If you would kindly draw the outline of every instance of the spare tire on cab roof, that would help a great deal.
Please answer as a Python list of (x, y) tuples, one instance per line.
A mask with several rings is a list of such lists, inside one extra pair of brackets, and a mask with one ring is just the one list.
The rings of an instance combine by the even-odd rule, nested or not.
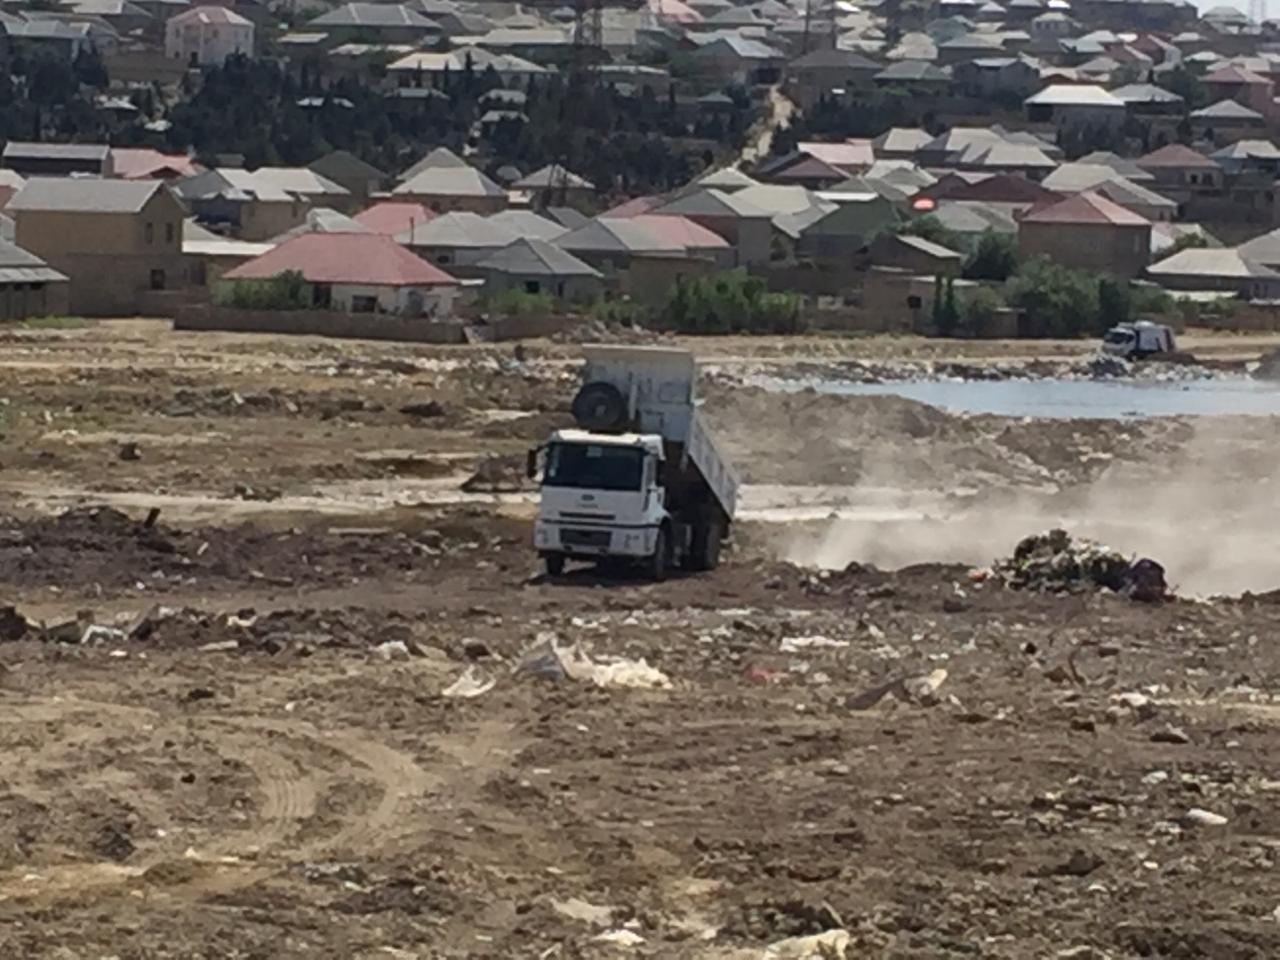
[(593, 382), (585, 385), (579, 390), (572, 403), (572, 413), (577, 424), (582, 429), (600, 432), (625, 429), (627, 417), (627, 403), (621, 392), (612, 384), (605, 382)]

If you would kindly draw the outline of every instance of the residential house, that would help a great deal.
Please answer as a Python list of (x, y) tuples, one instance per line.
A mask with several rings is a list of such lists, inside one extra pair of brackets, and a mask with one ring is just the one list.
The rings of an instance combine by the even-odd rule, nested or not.
[(1206, 74), (1201, 80), (1210, 101), (1233, 100), (1268, 117), (1276, 114), (1274, 84), (1272, 80), (1236, 65), (1225, 65)]
[(590, 221), (585, 225), (560, 237), (555, 244), (593, 266), (606, 277), (616, 277), (630, 268), (634, 259), (641, 257), (669, 257), (675, 259), (686, 257), (687, 253), (685, 246), (680, 239), (656, 232), (632, 218), (601, 217)]
[(1187, 248), (1147, 267), (1147, 277), (1168, 290), (1195, 291), (1231, 291), (1245, 299), (1270, 300), (1280, 299), (1280, 273), (1248, 258), (1241, 248), (1233, 249)]
[(900, 217), (892, 202), (877, 193), (844, 194), (825, 211), (800, 228), (795, 252), (798, 257), (832, 262), (849, 263), (878, 235), (900, 222)]
[(187, 264), (187, 281), (193, 287), (208, 288), (229, 271), (274, 249), (275, 243), (245, 241), (219, 235), (202, 227), (192, 217), (184, 220), (182, 231), (182, 251)]
[(1052, 84), (1024, 101), (1029, 121), (1036, 123), (1051, 123), (1060, 130), (1088, 128), (1101, 129), (1117, 129), (1123, 125), (1128, 109), (1125, 102), (1099, 86)]
[(991, 34), (979, 33), (966, 33), (938, 43), (938, 56), (937, 61), (940, 66), (951, 67), (960, 63), (982, 58), (1003, 56), (1006, 52), (999, 38)]
[(757, 185), (757, 181), (736, 167), (726, 167), (706, 172), (693, 180), (691, 186), (697, 189), (713, 189), (726, 193), (732, 193), (753, 186)]
[(111, 147), (104, 144), (69, 144), (26, 142), (11, 140), (6, 143), (0, 158), (0, 165), (25, 177), (44, 177), (71, 176), (76, 174), (111, 177), (114, 173)]
[(1156, 180), (1151, 173), (1140, 166), (1135, 159), (1121, 157), (1113, 152), (1100, 150), (1081, 156), (1076, 162), (1082, 164), (1089, 164), (1105, 166), (1110, 168), (1121, 176), (1133, 182), (1151, 186)]
[(735, 265), (747, 266), (766, 263), (770, 260), (772, 239), (771, 215), (737, 194), (729, 193), (708, 187), (686, 195), (650, 210), (654, 215), (673, 215), (685, 217), (720, 236), (730, 244), (735, 252)]
[(120, 179), (137, 180), (145, 179), (171, 182), (197, 175), (204, 170), (190, 156), (179, 154), (165, 154), (150, 148), (133, 148), (111, 147), (112, 175)]
[(1037, 147), (1001, 141), (989, 144), (974, 144), (963, 152), (956, 163), (958, 169), (997, 173), (1016, 173), (1033, 180), (1040, 180), (1057, 168), (1059, 164)]
[(1266, 120), (1263, 114), (1234, 100), (1221, 100), (1206, 107), (1191, 112), (1188, 117), (1193, 135), (1199, 140), (1209, 141), (1217, 146), (1227, 145), (1242, 139), (1265, 136)]
[(437, 214), (421, 204), (409, 201), (380, 201), (355, 215), (354, 219), (368, 231), (394, 237), (404, 234), (414, 229), (417, 225), (429, 222), (435, 218)]
[(353, 204), (364, 206), (374, 194), (386, 190), (392, 178), (385, 172), (345, 150), (335, 150), (309, 164), (307, 168), (326, 179), (341, 186), (351, 195)]
[(1256, 236), (1235, 248), (1242, 257), (1252, 263), (1256, 263), (1274, 270), (1280, 270), (1280, 229), (1274, 229), (1266, 233)]
[(511, 55), (540, 64), (553, 66), (567, 63), (572, 56), (573, 42), (572, 32), (564, 28), (539, 26), (519, 27), (500, 26), (474, 40), (476, 45), (494, 51)]
[(731, 252), (726, 242), (708, 231), (700, 231), (697, 235), (699, 244), (708, 244), (718, 241), (721, 246), (691, 250), (686, 244), (692, 224), (687, 222), (665, 227), (659, 221), (681, 221), (680, 217), (655, 217), (645, 219), (600, 217), (557, 239), (556, 245), (570, 252), (602, 273), (608, 288), (642, 303), (655, 304), (665, 299), (673, 285), (685, 279), (710, 274), (720, 269)]
[(374, 233), (305, 233), (275, 247), (271, 251), (224, 274), (223, 283), (250, 283), (269, 280), (285, 273), (298, 273), (307, 282), (313, 306), (355, 313), (382, 313), (441, 320), (451, 316), (459, 285), (454, 277), (411, 253), (391, 238)]
[(151, 13), (129, 0), (69, 0), (58, 11), (59, 15), (67, 16), (71, 20), (95, 21), (104, 23), (121, 35), (146, 32), (155, 26), (155, 18)]
[(437, 212), (467, 211), (474, 213), (491, 213), (504, 209), (508, 204), (508, 193), (481, 171), (464, 163), (460, 166), (446, 165), (426, 167), (402, 182), (391, 192), (396, 199), (417, 201)]
[(251, 20), (225, 7), (200, 5), (176, 16), (165, 23), (165, 55), (170, 59), (179, 60), (192, 66), (222, 66), (229, 57), (238, 55), (252, 57), (254, 52), (255, 26)]
[[(14, 171), (0, 168), (0, 211), (4, 208), (10, 200), (26, 182), (25, 178)], [(0, 220), (0, 238), (12, 241), (12, 232), (6, 233), (3, 228), (7, 226), (11, 227), (11, 223), (6, 225)]]
[(515, 236), (552, 242), (568, 232), (568, 228), (556, 221), (529, 210), (509, 209), (489, 215), (486, 219), (491, 223), (512, 232)]
[(1068, 38), (1077, 27), (1076, 22), (1065, 13), (1059, 10), (1050, 10), (1033, 17), (1030, 22), (1030, 31), (1036, 38)]
[(870, 246), (871, 263), (877, 266), (897, 268), (919, 274), (938, 276), (956, 276), (961, 272), (965, 258), (963, 254), (920, 237), (903, 234), (885, 233), (876, 238)]
[(935, 94), (945, 94), (950, 88), (952, 78), (950, 70), (922, 60), (902, 60), (891, 64), (873, 76), (874, 82), (879, 87), (904, 88), (922, 93)]
[(777, 82), (787, 61), (785, 54), (760, 40), (730, 33), (720, 35), (697, 49), (691, 58), (706, 73), (717, 77), (727, 83), (735, 83), (747, 86)]
[(1125, 102), (1131, 116), (1144, 119), (1170, 118), (1175, 121), (1182, 118), (1185, 108), (1185, 101), (1180, 95), (1150, 83), (1131, 83), (1112, 90), (1110, 94)]
[(1123, 278), (1138, 277), (1145, 269), (1150, 258), (1151, 224), (1147, 219), (1092, 191), (1086, 191), (1028, 211), (1018, 223), (1018, 241), (1021, 254), (1027, 258), (1042, 256), (1067, 267), (1099, 273), (1110, 273)]
[(66, 22), (59, 19), (43, 18), (4, 23), (4, 31), (14, 54), (31, 57), (47, 55), (70, 61), (85, 53), (93, 51), (106, 55), (114, 52), (119, 43), (119, 36), (104, 22)]
[(883, 66), (855, 51), (823, 46), (792, 60), (786, 68), (788, 94), (803, 109), (810, 109), (818, 100), (834, 91), (866, 91), (874, 86), (874, 77)]
[(35, 317), (66, 315), (69, 311), (70, 285), (67, 276), (51, 267), (39, 257), (8, 240), (0, 240), (0, 320), (7, 321), (22, 320)]
[(996, 56), (979, 58), (967, 61), (956, 63), (952, 70), (955, 88), (966, 95), (992, 100), (1009, 99), (1019, 102), (1039, 89), (1041, 85), (1038, 68), (1031, 62), (1021, 57)]
[(598, 271), (572, 254), (545, 240), (523, 236), (511, 244), (481, 261), (478, 266), (485, 274), (485, 294), (492, 296), (514, 291), (532, 295), (547, 295), (569, 303), (592, 303), (603, 294), (603, 277)]
[(514, 230), (469, 211), (455, 211), (442, 214), (425, 223), (418, 224), (395, 239), (426, 259), (448, 269), (457, 276), (472, 277), (483, 275), (478, 269), (480, 262), (514, 242), (520, 235)]
[(134, 314), (141, 309), (145, 292), (180, 286), (183, 278), (182, 227), (185, 210), (171, 189), (161, 182), (78, 178), (31, 178), (11, 200), (5, 211), (14, 218), (16, 243), (70, 279), (69, 310), (82, 315), (111, 316)]
[(1218, 163), (1228, 175), (1254, 174), (1271, 177), (1280, 176), (1280, 148), (1268, 140), (1258, 139), (1247, 139), (1239, 141), (1213, 153), (1211, 158)]
[(316, 17), (306, 23), (308, 30), (326, 33), (331, 42), (366, 42), (374, 37), (379, 44), (417, 44), (434, 37), (439, 37), (442, 32), (439, 24), (406, 5), (389, 3), (351, 2)]
[(631, 223), (647, 229), (655, 236), (678, 243), (687, 255), (707, 260), (719, 268), (728, 269), (735, 265), (736, 255), (729, 241), (691, 219), (681, 215), (668, 213), (663, 215), (641, 214), (629, 219)]
[(1069, 195), (1091, 190), (1150, 221), (1171, 221), (1178, 213), (1178, 203), (1118, 174), (1112, 167), (1102, 164), (1071, 163), (1063, 165), (1043, 180), (1044, 186), (1060, 194)]
[(759, 180), (772, 183), (800, 185), (812, 189), (820, 189), (831, 186), (867, 169), (876, 161), (871, 140), (849, 140), (841, 143), (813, 142), (800, 142), (791, 153), (764, 164), (758, 172)]
[[(1018, 222), (1015, 216), (1015, 205), (977, 200), (958, 200), (944, 199), (937, 202), (929, 214), (951, 232), (975, 241), (988, 232), (1014, 237), (1018, 231)], [(1016, 205), (1020, 209), (1026, 209), (1021, 205)]]
[(462, 76), (468, 68), (479, 74), (493, 72), (506, 87), (525, 86), (531, 78), (542, 78), (554, 72), (547, 67), (513, 54), (496, 52), (475, 46), (469, 46), (445, 52), (414, 52), (400, 58), (386, 66), (387, 74), (399, 89), (418, 89), (441, 86), (447, 78)]
[(923, 129), (913, 128), (892, 128), (871, 141), (873, 151), (877, 159), (911, 159), (926, 145), (936, 138)]
[(259, 241), (279, 235), (303, 223), (311, 207), (325, 207), (349, 214), (354, 208), (355, 200), (343, 187), (306, 168), (263, 167), (252, 171), (225, 167), (211, 170), (179, 182), (174, 186), (201, 222), (225, 225), (242, 240)]
[(361, 223), (346, 215), (328, 208), (313, 208), (308, 210), (302, 223), (269, 240), (274, 244), (283, 243), (294, 237), (309, 233), (370, 233)]
[(1019, 212), (1033, 206), (1062, 199), (1064, 195), (1052, 191), (1043, 184), (1019, 175), (1003, 173), (973, 181), (953, 174), (942, 178), (936, 183), (922, 189), (921, 195), (937, 200), (973, 201), (999, 205)]
[(1220, 191), (1224, 182), (1224, 170), (1213, 160), (1182, 144), (1170, 144), (1138, 158), (1135, 162), (1138, 167), (1147, 172), (1153, 177), (1155, 189), (1185, 205), (1195, 194)]
[(546, 206), (555, 203), (579, 207), (587, 206), (595, 199), (596, 187), (590, 181), (558, 164), (552, 164), (543, 167), (515, 181), (511, 189), (528, 193), (532, 202), (538, 206)]

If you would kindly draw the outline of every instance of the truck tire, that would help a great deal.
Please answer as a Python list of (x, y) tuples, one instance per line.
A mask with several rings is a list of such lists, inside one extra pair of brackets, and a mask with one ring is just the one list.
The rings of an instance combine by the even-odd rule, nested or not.
[(565, 569), (566, 559), (563, 554), (555, 553), (550, 553), (545, 555), (544, 559), (547, 576), (558, 577), (562, 575)]
[(605, 382), (593, 382), (585, 385), (579, 390), (572, 403), (572, 414), (579, 427), (586, 430), (602, 432), (621, 429), (626, 425), (627, 413), (627, 403), (621, 392), (612, 384)]
[(723, 535), (721, 522), (717, 517), (705, 522), (701, 522), (693, 528), (689, 559), (689, 565), (691, 569), (702, 571), (712, 570), (718, 567)]
[(659, 529), (655, 542), (654, 552), (648, 560), (648, 571), (650, 579), (657, 583), (666, 580), (668, 557), (669, 559), (669, 535), (667, 529), (664, 527)]

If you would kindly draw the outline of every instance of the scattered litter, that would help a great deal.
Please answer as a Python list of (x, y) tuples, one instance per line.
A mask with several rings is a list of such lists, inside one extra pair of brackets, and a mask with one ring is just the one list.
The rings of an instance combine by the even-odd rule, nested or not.
[(870, 709), (878, 704), (887, 696), (891, 694), (900, 701), (926, 706), (932, 706), (939, 702), (938, 691), (949, 675), (945, 669), (938, 668), (927, 674), (906, 676), (894, 679), (847, 698), (845, 704), (847, 709), (860, 711)]
[(821, 635), (786, 637), (782, 639), (780, 647), (781, 652), (788, 653), (795, 653), (805, 650), (820, 648), (844, 648), (849, 646), (849, 642), (845, 640), (837, 640)]
[(86, 645), (95, 645), (110, 642), (120, 642), (126, 639), (125, 630), (94, 623), (85, 626), (79, 642)]
[(1192, 808), (1183, 816), (1183, 821), (1186, 825), (1211, 827), (1224, 826), (1229, 822), (1227, 817), (1199, 808)]
[(399, 640), (391, 640), (378, 645), (374, 648), (374, 652), (384, 661), (405, 660), (410, 660), (410, 652), (406, 642)]
[(633, 947), (644, 943), (645, 939), (633, 931), (625, 929), (618, 929), (602, 933), (593, 938), (597, 942), (609, 943), (620, 947)]
[(204, 644), (197, 648), (199, 652), (227, 652), (239, 649), (240, 644), (238, 640), (226, 640), (224, 641), (217, 641)]
[(562, 916), (597, 926), (606, 927), (612, 922), (614, 908), (594, 905), (578, 898), (573, 897), (563, 901), (552, 900), (552, 908)]
[(612, 687), (654, 689), (670, 689), (671, 682), (668, 676), (650, 665), (643, 658), (635, 660), (622, 657), (604, 657), (594, 660), (584, 653), (577, 644), (567, 647), (559, 647), (553, 639), (544, 639), (519, 664), (516, 671), (546, 678), (588, 681), (600, 687)]
[(1027, 537), (1018, 543), (1012, 557), (996, 562), (992, 574), (1012, 588), (1056, 592), (1065, 592), (1093, 588), (1107, 588), (1141, 602), (1158, 602), (1167, 598), (1168, 592), (1163, 566), (1148, 558), (1132, 561), (1120, 554), (1093, 541), (1081, 538), (1074, 539), (1063, 529), (1053, 529), (1046, 534)]
[(492, 678), (481, 679), (476, 674), (474, 667), (468, 667), (460, 677), (442, 691), (442, 696), (454, 698), (474, 698), (482, 695), (493, 689), (496, 684), (496, 680)]
[(790, 938), (778, 941), (767, 947), (760, 960), (845, 960), (851, 940), (850, 934), (841, 928), (814, 935)]

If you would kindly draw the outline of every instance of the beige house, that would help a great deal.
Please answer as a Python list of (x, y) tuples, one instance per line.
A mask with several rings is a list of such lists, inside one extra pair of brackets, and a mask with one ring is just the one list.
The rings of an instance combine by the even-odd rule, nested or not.
[(1139, 276), (1149, 264), (1151, 244), (1151, 224), (1147, 219), (1092, 191), (1085, 191), (1060, 201), (1032, 209), (1019, 220), (1018, 235), (1020, 253), (1027, 258), (1042, 256), (1067, 267), (1128, 278)]
[(5, 210), (14, 219), (16, 243), (71, 280), (69, 308), (72, 313), (99, 316), (136, 314), (146, 292), (181, 287), (185, 270), (182, 246), (184, 208), (169, 187), (162, 182), (48, 178), (29, 179)]
[(66, 276), (51, 268), (40, 258), (8, 241), (0, 240), (0, 321), (20, 320), (32, 317), (65, 315), (69, 308), (69, 284)]
[(252, 21), (224, 7), (214, 6), (198, 6), (168, 20), (165, 26), (165, 54), (167, 58), (183, 62), (191, 66), (222, 65), (231, 55), (253, 56), (254, 38), (255, 27)]

